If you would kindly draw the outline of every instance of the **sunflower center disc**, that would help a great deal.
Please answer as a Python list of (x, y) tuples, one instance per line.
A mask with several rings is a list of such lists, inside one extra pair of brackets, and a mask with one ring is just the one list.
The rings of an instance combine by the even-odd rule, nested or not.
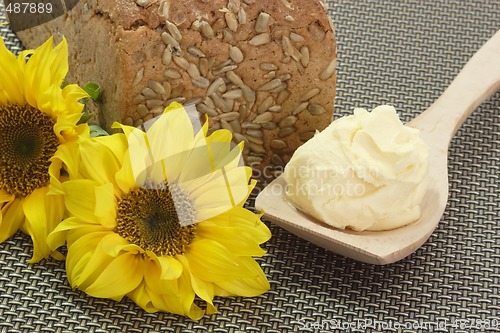
[(131, 191), (118, 203), (116, 232), (130, 242), (139, 246), (145, 250), (151, 251), (160, 256), (165, 255), (174, 256), (178, 254), (182, 254), (193, 239), (195, 234), (195, 225), (181, 226), (179, 215), (184, 219), (190, 221), (194, 219), (194, 210), (188, 196), (180, 195), (181, 191), (174, 185), (163, 185), (152, 188), (140, 188)]
[(59, 141), (53, 130), (54, 122), (49, 116), (30, 106), (9, 105), (0, 107), (0, 189), (19, 197), (25, 197), (29, 195), (36, 189), (48, 185), (50, 179), (48, 171), (50, 164), (50, 159), (55, 153), (59, 145)]

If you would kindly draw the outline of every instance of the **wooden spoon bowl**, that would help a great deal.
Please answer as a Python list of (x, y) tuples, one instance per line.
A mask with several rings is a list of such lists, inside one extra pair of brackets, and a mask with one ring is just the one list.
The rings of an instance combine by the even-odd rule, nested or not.
[(500, 31), (498, 31), (469, 61), (438, 100), (427, 110), (406, 125), (420, 129), (422, 138), (429, 147), (429, 186), (422, 203), (422, 214), (418, 220), (408, 225), (388, 231), (365, 231), (359, 232), (337, 229), (321, 222), (303, 213), (288, 202), (285, 196), (286, 183), (283, 177), (279, 177), (266, 187), (256, 198), (256, 208), (264, 211), (265, 217), (276, 224), (309, 241), (334, 252), (360, 261), (375, 264), (388, 264), (399, 260), (411, 254), (423, 244), (430, 236), (440, 221), (448, 199), (448, 147), (452, 138), (468, 116), (486, 99), (500, 88)]

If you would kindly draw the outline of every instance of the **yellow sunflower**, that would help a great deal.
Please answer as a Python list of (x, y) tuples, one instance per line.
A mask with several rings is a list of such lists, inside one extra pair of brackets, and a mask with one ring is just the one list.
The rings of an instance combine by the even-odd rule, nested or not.
[(267, 278), (253, 257), (266, 254), (260, 245), (270, 238), (270, 230), (260, 221), (261, 216), (242, 207), (256, 183), (250, 180), (251, 169), (240, 164), (242, 144), (231, 149), (231, 132), (221, 129), (208, 136), (206, 122), (196, 136), (187, 113), (180, 104), (174, 103), (164, 113), (147, 132), (119, 124), (124, 133), (82, 142), (77, 158), (72, 150), (59, 158), (75, 168), (70, 171), (80, 175), (62, 183), (54, 183), (53, 191), (64, 195), (69, 217), (60, 224), (48, 238), (51, 247), (56, 248), (67, 242), (66, 271), (71, 285), (95, 297), (119, 300), (127, 296), (148, 312), (167, 311), (199, 319), (206, 312), (195, 304), (195, 298), (205, 301), (207, 314), (216, 312), (213, 302), (214, 296), (256, 296), (270, 289)]
[[(57, 151), (83, 134), (88, 134), (88, 127), (84, 125), (76, 126), (81, 116), (83, 107), (79, 100), (88, 96), (83, 90), (75, 85), (68, 85), (61, 89), (61, 85), (68, 70), (68, 49), (65, 39), (53, 49), (52, 38), (35, 50), (25, 50), (17, 57), (8, 50), (0, 37), (0, 228), (0, 243), (9, 238), (20, 228), (31, 236), (34, 246), (31, 262), (35, 262), (51, 254), (46, 242), (46, 237), (63, 218), (64, 210), (63, 196), (47, 196), (50, 177), (51, 159)], [(52, 168), (54, 177), (60, 178), (59, 171)], [(61, 255), (57, 253), (51, 253), (56, 257)]]

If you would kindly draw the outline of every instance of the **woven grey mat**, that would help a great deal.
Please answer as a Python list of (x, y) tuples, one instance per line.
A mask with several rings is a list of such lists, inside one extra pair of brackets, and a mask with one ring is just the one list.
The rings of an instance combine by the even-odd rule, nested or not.
[[(20, 232), (0, 246), (0, 332), (308, 332), (487, 332), (500, 331), (500, 136), (500, 93), (497, 93), (470, 117), (452, 141), (449, 158), (450, 196), (448, 205), (440, 224), (429, 240), (410, 257), (388, 266), (374, 266), (347, 259), (311, 244), (269, 223), (273, 236), (265, 246), (269, 252), (260, 262), (269, 278), (272, 290), (257, 298), (217, 298), (215, 303), (219, 310), (217, 315), (207, 316), (197, 322), (171, 314), (148, 314), (129, 301), (116, 302), (92, 298), (71, 289), (66, 280), (63, 263), (51, 261), (33, 265), (25, 264), (31, 255), (31, 241)], [(338, 95), (336, 101), (336, 117), (350, 113), (354, 107), (372, 108), (380, 103), (394, 104), (405, 121), (426, 109), (439, 95), (470, 57), (500, 26), (500, 4), (498, 0), (452, 1), (370, 1), (340, 0), (328, 4), (335, 23), (338, 45)], [(6, 27), (0, 27), (1, 34), (12, 51), (20, 50), (20, 45)]]

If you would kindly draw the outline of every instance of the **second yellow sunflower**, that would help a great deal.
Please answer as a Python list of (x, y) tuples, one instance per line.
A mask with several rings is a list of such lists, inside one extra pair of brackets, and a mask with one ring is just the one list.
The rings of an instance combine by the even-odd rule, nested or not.
[(92, 296), (120, 300), (126, 295), (147, 311), (166, 311), (199, 319), (206, 312), (194, 303), (196, 298), (205, 301), (207, 314), (216, 312), (213, 302), (214, 296), (256, 296), (270, 289), (267, 278), (254, 258), (266, 254), (260, 245), (270, 238), (270, 231), (261, 221), (259, 216), (243, 207), (255, 183), (250, 181), (251, 169), (240, 165), (242, 145), (231, 148), (231, 132), (220, 130), (207, 137), (207, 123), (196, 135), (184, 107), (173, 103), (146, 133), (135, 128), (120, 125), (124, 133), (82, 142), (78, 156), (71, 157), (69, 153), (61, 158), (73, 165), (79, 176), (63, 183), (54, 183), (53, 192), (64, 195), (66, 207), (71, 215), (49, 237), (49, 244), (55, 249), (67, 241), (67, 273), (70, 284)]

